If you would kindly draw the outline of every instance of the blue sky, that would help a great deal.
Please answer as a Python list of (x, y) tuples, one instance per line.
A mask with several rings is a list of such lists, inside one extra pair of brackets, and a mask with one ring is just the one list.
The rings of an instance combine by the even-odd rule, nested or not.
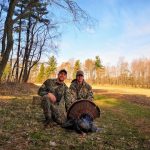
[(120, 57), (124, 57), (129, 62), (133, 60), (133, 59), (145, 57), (150, 58), (150, 0), (76, 0), (77, 3), (92, 17), (96, 19), (95, 25), (92, 27), (84, 26), (79, 29), (72, 24), (63, 24), (62, 26), (63, 32), (60, 43), (60, 50), (57, 56), (59, 63), (66, 61), (72, 58), (79, 59), (83, 62), (85, 59), (89, 58), (94, 59), (96, 55), (99, 55), (104, 65), (115, 65)]

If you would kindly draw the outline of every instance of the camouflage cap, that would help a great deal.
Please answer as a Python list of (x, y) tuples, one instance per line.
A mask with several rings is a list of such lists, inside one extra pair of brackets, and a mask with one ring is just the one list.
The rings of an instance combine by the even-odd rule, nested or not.
[(80, 75), (84, 76), (84, 75), (83, 71), (79, 70), (78, 70), (76, 74), (76, 76)]
[(59, 74), (63, 72), (64, 73), (67, 75), (67, 71), (65, 69), (61, 69), (58, 73)]

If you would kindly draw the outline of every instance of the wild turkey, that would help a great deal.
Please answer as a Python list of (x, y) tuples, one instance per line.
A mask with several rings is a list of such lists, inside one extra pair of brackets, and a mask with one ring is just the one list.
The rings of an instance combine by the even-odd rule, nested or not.
[(73, 103), (70, 107), (67, 113), (67, 121), (61, 126), (64, 128), (68, 129), (72, 129), (76, 131), (77, 133), (90, 132), (97, 132), (99, 129), (93, 124), (93, 120), (98, 117), (100, 117), (100, 110), (95, 104), (95, 103), (89, 100), (84, 99), (82, 100), (78, 100)]
[(98, 106), (95, 106), (97, 105), (93, 102), (89, 100), (84, 99), (82, 100), (78, 100), (73, 103), (70, 107), (67, 113), (67, 118), (70, 119), (78, 119), (85, 114), (87, 114), (94, 120), (96, 118), (100, 117), (100, 110)]

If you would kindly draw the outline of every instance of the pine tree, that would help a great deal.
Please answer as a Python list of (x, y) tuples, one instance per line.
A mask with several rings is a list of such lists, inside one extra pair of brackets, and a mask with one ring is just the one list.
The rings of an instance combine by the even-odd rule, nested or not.
[(103, 67), (101, 63), (100, 57), (98, 56), (96, 56), (95, 59), (96, 59), (95, 62), (95, 67), (96, 69), (101, 68)]
[(43, 62), (40, 67), (40, 69), (39, 73), (37, 77), (37, 82), (39, 83), (43, 82), (44, 78), (44, 76), (45, 68)]
[(48, 67), (46, 69), (45, 74), (46, 78), (53, 77), (55, 76), (55, 72), (57, 67), (57, 62), (55, 57), (53, 56), (52, 55), (49, 59), (48, 63)]
[(81, 65), (80, 60), (77, 60), (75, 63), (74, 67), (73, 71), (74, 69), (73, 74), (73, 78), (76, 78), (76, 72), (81, 69)]
[(99, 56), (96, 56), (95, 59), (95, 64), (96, 78), (98, 80), (100, 80), (102, 71), (103, 71), (103, 65), (102, 64)]

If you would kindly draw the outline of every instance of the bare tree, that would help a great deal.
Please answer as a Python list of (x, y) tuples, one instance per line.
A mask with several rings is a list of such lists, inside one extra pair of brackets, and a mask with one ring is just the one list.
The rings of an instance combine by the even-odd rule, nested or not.
[(94, 80), (95, 74), (95, 61), (91, 59), (86, 59), (84, 63), (84, 67), (85, 73), (86, 74), (85, 78), (90, 81)]
[[(12, 50), (14, 42), (13, 34), (15, 34), (14, 29), (15, 26), (18, 21), (20, 21), (20, 25), (21, 25), (21, 21), (23, 19), (27, 19), (28, 17), (28, 31), (27, 35), (28, 39), (26, 37), (25, 53), (23, 54), (23, 71), (22, 69), (19, 76), (19, 69), (20, 63), (21, 51), (23, 47), (23, 45), (21, 49), (20, 38), (21, 40), (21, 26), (19, 31), (18, 38), (17, 59), (15, 64), (14, 69), (16, 69), (16, 80), (19, 80), (25, 82), (27, 81), (27, 78), (30, 64), (32, 64), (31, 67), (34, 63), (30, 63), (29, 60), (33, 60), (32, 56), (30, 56), (32, 52), (30, 51), (34, 51), (33, 45), (35, 37), (30, 36), (33, 29), (32, 18), (39, 22), (45, 22), (40, 15), (38, 16), (33, 13), (39, 11), (35, 11), (38, 7), (39, 3), (45, 3), (46, 5), (53, 6), (59, 11), (64, 10), (68, 13), (72, 15), (69, 15), (73, 18), (72, 21), (76, 23), (78, 22), (79, 24), (83, 22), (88, 20), (89, 16), (79, 7), (77, 3), (71, 0), (46, 0), (42, 1), (36, 0), (21, 0), (23, 1), (17, 0), (10, 0), (8, 6), (8, 10), (6, 15), (6, 19), (4, 23), (4, 25), (1, 45), (2, 47), (1, 51), (0, 68), (0, 79), (1, 79), (4, 69), (9, 59), (10, 53)], [(15, 9), (16, 9), (19, 3), (25, 3), (25, 5), (24, 9), (22, 9), (21, 13), (16, 14), (15, 16), (16, 13)], [(50, 15), (49, 17), (51, 25), (55, 23), (53, 21)], [(43, 46), (41, 46), (42, 48), (46, 44), (47, 36), (46, 39)], [(48, 29), (51, 30), (55, 25), (52, 27)], [(53, 14), (51, 13), (49, 9), (49, 14)], [(61, 20), (57, 22), (61, 23)], [(39, 56), (41, 56), (41, 53), (39, 53)], [(34, 55), (37, 52), (35, 51)], [(53, 38), (51, 35), (49, 36)], [(53, 17), (55, 18), (54, 14)]]

